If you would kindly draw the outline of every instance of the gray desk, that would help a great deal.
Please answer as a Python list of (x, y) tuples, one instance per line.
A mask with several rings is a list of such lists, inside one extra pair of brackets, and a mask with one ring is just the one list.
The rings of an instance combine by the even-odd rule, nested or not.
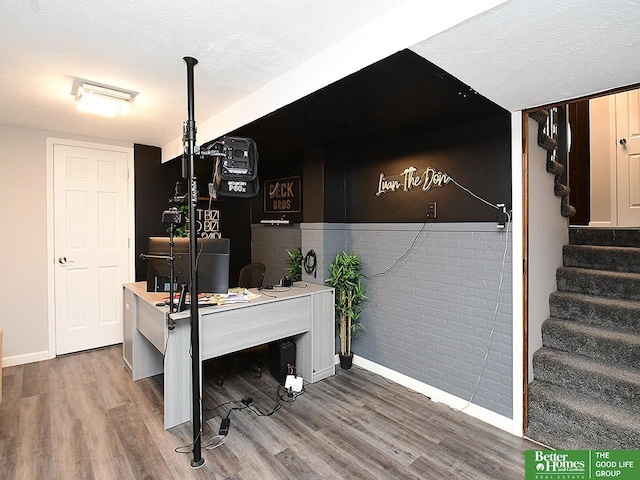
[[(205, 360), (292, 336), (296, 344), (296, 371), (308, 382), (316, 382), (334, 374), (335, 356), (334, 323), (334, 290), (323, 286), (297, 282), (307, 287), (294, 287), (286, 291), (270, 290), (248, 303), (200, 308), (200, 367)], [(123, 349), (124, 365), (131, 374), (134, 381), (164, 372), (164, 429), (192, 420), (191, 382), (190, 331), (189, 311), (173, 315), (175, 329), (168, 330), (168, 307), (156, 307), (168, 294), (146, 292), (146, 282), (124, 284), (124, 342)]]

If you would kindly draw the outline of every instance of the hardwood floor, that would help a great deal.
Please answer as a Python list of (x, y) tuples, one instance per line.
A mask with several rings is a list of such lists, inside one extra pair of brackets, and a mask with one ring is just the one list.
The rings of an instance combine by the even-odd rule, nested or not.
[(0, 479), (119, 479), (227, 479), (231, 480), (304, 479), (524, 479), (524, 450), (539, 448), (535, 444), (510, 435), (359, 368), (338, 372), (336, 376), (305, 388), (305, 393), (290, 403), (282, 402), (282, 408), (271, 416), (259, 416), (240, 402), (243, 397), (252, 397), (255, 408), (267, 414), (275, 407), (278, 383), (267, 373), (260, 379), (239, 368), (226, 377), (223, 387), (216, 384), (215, 364), (206, 364), (203, 391), (204, 424), (203, 447), (218, 433), (221, 420), (232, 407), (244, 409), (231, 411), (231, 428), (224, 444), (212, 450), (201, 450), (206, 463), (199, 469), (190, 469), (191, 454), (176, 453), (176, 449), (189, 451), (191, 428), (190, 423), (163, 431), (162, 375), (134, 383), (122, 366), (122, 349), (119, 345), (3, 369), (3, 400), (0, 406)]

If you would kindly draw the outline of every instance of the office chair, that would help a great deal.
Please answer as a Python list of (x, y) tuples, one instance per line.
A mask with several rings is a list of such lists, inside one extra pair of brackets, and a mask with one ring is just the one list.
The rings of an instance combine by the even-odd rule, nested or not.
[[(263, 358), (261, 353), (252, 348), (252, 350), (236, 353), (222, 359), (223, 368), (224, 370), (220, 375), (217, 384), (222, 387), (226, 375), (234, 365), (241, 365), (251, 370), (255, 373), (257, 378), (261, 378)], [(244, 266), (240, 271), (238, 283), (238, 287), (249, 288), (261, 288), (266, 269), (263, 263), (256, 262)]]
[(238, 287), (249, 288), (258, 288), (262, 286), (263, 279), (265, 274), (266, 268), (263, 263), (255, 262), (245, 266), (240, 270), (238, 283)]

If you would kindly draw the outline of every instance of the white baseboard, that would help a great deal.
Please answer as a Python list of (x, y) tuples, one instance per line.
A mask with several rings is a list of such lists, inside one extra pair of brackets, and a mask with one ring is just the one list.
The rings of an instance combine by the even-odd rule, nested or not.
[(8, 357), (4, 357), (2, 360), (2, 368), (6, 367), (26, 364), (41, 361), (50, 359), (50, 358), (48, 349), (47, 351), (36, 352), (28, 354), (23, 355), (19, 355)]
[[(513, 420), (482, 407), (455, 396), (403, 374), (358, 356), (354, 354), (353, 364), (364, 369), (382, 376), (409, 389), (417, 392), (429, 397), (432, 401), (445, 404), (452, 408), (498, 428), (507, 432), (513, 434)], [(336, 354), (336, 365), (339, 365), (339, 358)]]
[(590, 221), (588, 226), (591, 227), (610, 228), (612, 228), (612, 222), (610, 221)]

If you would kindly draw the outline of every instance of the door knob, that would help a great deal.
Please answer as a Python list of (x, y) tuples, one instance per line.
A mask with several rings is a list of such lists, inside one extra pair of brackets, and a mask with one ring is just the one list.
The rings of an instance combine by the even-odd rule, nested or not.
[(623, 145), (621, 146), (626, 147), (627, 140), (624, 138), (623, 138), (619, 140), (620, 145)]
[(62, 265), (64, 265), (69, 263), (73, 263), (73, 260), (68, 260), (67, 257), (62, 256), (58, 258), (58, 262)]

